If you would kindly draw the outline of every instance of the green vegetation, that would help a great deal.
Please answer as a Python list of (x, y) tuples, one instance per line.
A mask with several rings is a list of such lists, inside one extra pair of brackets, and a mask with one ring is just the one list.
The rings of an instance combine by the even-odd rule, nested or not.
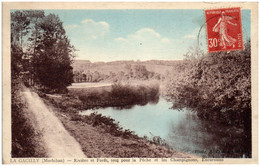
[[(128, 129), (126, 129), (126, 130), (121, 127), (120, 127), (118, 122), (114, 122), (116, 121), (110, 117), (103, 116), (102, 114), (99, 114), (95, 112), (88, 115), (84, 115), (84, 116), (77, 114), (71, 114), (71, 120), (74, 121), (80, 121), (91, 125), (94, 127), (98, 126), (102, 128), (105, 132), (109, 133), (114, 136), (119, 137), (121, 137), (127, 139), (143, 139), (139, 137), (134, 133), (134, 132)], [(168, 148), (166, 149), (171, 149), (164, 139), (158, 136), (153, 136), (150, 138), (146, 136), (145, 136), (142, 138), (153, 144), (162, 146)]]
[(182, 108), (187, 107), (196, 112), (199, 117), (219, 123), (235, 126), (238, 128), (242, 128), (245, 135), (243, 147), (248, 147), (246, 157), (251, 157), (251, 76), (250, 59), (251, 55), (250, 42), (246, 42), (244, 51), (221, 52), (204, 55), (198, 51), (193, 54), (192, 56), (197, 58), (187, 60), (181, 65), (179, 65), (179, 74), (172, 78), (168, 86), (168, 99), (173, 102), (173, 108)]
[(36, 132), (26, 112), (25, 112), (27, 108), (22, 95), (19, 93), (21, 93), (22, 85), (19, 80), (15, 80), (13, 81), (12, 82), (12, 93), (11, 98), (12, 96), (11, 110), (12, 108), (11, 117), (11, 122), (12, 136), (11, 134), (12, 142), (12, 157), (16, 158), (17, 157), (46, 157), (45, 150), (40, 146), (39, 145), (40, 140), (39, 137), (39, 133)]
[(72, 121), (81, 121), (88, 124), (92, 125), (93, 127), (98, 126), (102, 127), (102, 129), (106, 132), (111, 134), (117, 137), (122, 137), (127, 139), (132, 138), (136, 139), (140, 138), (131, 131), (127, 129), (128, 130), (125, 130), (121, 127), (120, 127), (118, 122), (115, 122), (115, 120), (109, 117), (103, 116), (101, 114), (93, 113), (87, 116), (82, 116), (77, 114), (73, 114), (73, 115), (71, 118)]
[(68, 85), (72, 84), (73, 78), (72, 66), (71, 68), (74, 49), (67, 37), (61, 21), (58, 16), (51, 14), (45, 16), (44, 11), (31, 10), (17, 11), (11, 12), (11, 45), (12, 75), (18, 75), (23, 76), (24, 82), (28, 85), (34, 85), (46, 91), (64, 91)]
[(67, 86), (71, 84), (73, 77), (72, 68), (71, 66), (74, 48), (71, 46), (59, 17), (53, 14), (45, 16), (44, 11), (36, 10), (25, 10), (21, 11), (17, 10), (11, 12), (11, 88), (12, 92), (11, 96), (12, 104), (11, 110), (12, 132), (12, 157), (46, 157), (44, 150), (39, 148), (43, 147), (39, 145), (40, 133), (36, 133), (31, 118), (27, 112), (26, 104), (21, 93), (24, 84), (27, 86), (33, 86), (47, 92), (58, 92), (65, 91)]
[(166, 76), (173, 67), (173, 65), (181, 63), (178, 61), (159, 61), (161, 60), (155, 61), (126, 61), (102, 62), (97, 62), (91, 63), (90, 61), (76, 60), (73, 64), (74, 82), (116, 82), (134, 80), (140, 80), (144, 81), (149, 80), (154, 80), (165, 81)]
[[(42, 97), (46, 97), (46, 93), (59, 93), (68, 92), (60, 97), (49, 99), (53, 104), (62, 111), (67, 113), (72, 118), (69, 120), (83, 122), (93, 126), (99, 126), (106, 132), (110, 133), (114, 136), (125, 138), (138, 138), (135, 134), (128, 130), (123, 130), (113, 119), (97, 114), (93, 114), (83, 117), (76, 114), (78, 110), (89, 109), (94, 109), (102, 107), (130, 108), (135, 105), (144, 105), (149, 102), (153, 103), (157, 103), (159, 99), (159, 85), (140, 85), (136, 86), (128, 84), (115, 84), (111, 87), (76, 89), (71, 89), (67, 91), (66, 87), (73, 82), (99, 82), (104, 81), (111, 82), (152, 81), (161, 83), (167, 82), (166, 96), (173, 104), (173, 108), (189, 108), (194, 111), (201, 118), (228, 126), (232, 126), (231, 129), (235, 130), (239, 135), (243, 135), (243, 138), (238, 137), (238, 144), (244, 142), (240, 145), (247, 158), (251, 156), (251, 65), (250, 61), (251, 57), (250, 41), (246, 43), (244, 51), (219, 52), (205, 55), (198, 50), (187, 54), (188, 59), (183, 61), (156, 61), (136, 62), (132, 61), (100, 62), (92, 63), (88, 61), (72, 63), (75, 49), (70, 43), (59, 17), (53, 14), (45, 15), (44, 11), (11, 11), (11, 66), (12, 88), (12, 157), (40, 157), (45, 155), (37, 152), (37, 144), (35, 140), (37, 133), (35, 133), (31, 124), (25, 114), (26, 106), (21, 97), (20, 92), (23, 83), (28, 86), (33, 86), (45, 93), (39, 92)], [(165, 145), (164, 140), (158, 137), (154, 137), (150, 142), (156, 144)]]
[[(39, 91), (39, 95), (46, 100), (44, 101), (53, 105), (59, 110), (57, 115), (62, 114), (61, 120), (65, 117), (69, 118), (69, 123), (76, 125), (80, 128), (85, 124), (90, 125), (96, 128), (101, 133), (108, 133), (113, 136), (120, 138), (123, 138), (123, 142), (127, 141), (128, 142), (137, 141), (137, 143), (131, 145), (131, 151), (129, 146), (126, 151), (124, 147), (129, 145), (125, 143), (120, 144), (119, 152), (120, 151), (125, 151), (124, 153), (118, 152), (112, 156), (119, 155), (122, 157), (128, 157), (145, 156), (149, 157), (154, 156), (166, 156), (160, 153), (167, 153), (167, 155), (171, 156), (172, 150), (166, 143), (166, 141), (158, 136), (148, 137), (144, 136), (143, 138), (137, 136), (133, 131), (120, 127), (119, 123), (110, 117), (107, 117), (97, 113), (92, 113), (89, 115), (78, 115), (79, 110), (84, 110), (86, 106), (84, 104), (85, 100), (80, 100), (78, 95), (89, 94), (88, 98), (93, 98), (95, 93), (96, 98), (99, 102), (101, 95), (107, 95), (112, 93), (112, 88), (106, 87), (99, 87), (97, 88), (92, 88), (84, 91), (76, 89), (70, 90), (70, 94), (64, 95), (63, 93), (62, 97), (55, 97), (46, 95)], [(133, 92), (128, 92), (129, 89), (138, 89), (138, 87), (132, 87), (128, 85), (114, 85), (113, 87), (121, 86), (121, 90), (128, 93), (119, 94), (115, 93), (113, 95), (118, 97), (120, 96), (124, 96), (130, 93), (135, 93)], [(71, 126), (66, 123), (65, 126), (73, 133), (77, 135), (82, 135), (82, 133), (77, 133), (79, 132), (77, 128), (70, 130)], [(79, 141), (84, 149), (86, 143), (80, 139)], [(161, 149), (158, 154), (154, 154), (157, 149)], [(95, 102), (91, 107), (96, 108)], [(132, 150), (140, 152), (131, 153)], [(89, 93), (93, 93), (92, 97), (90, 97)], [(148, 153), (147, 149), (152, 150)], [(115, 146), (114, 144), (109, 146)], [(143, 153), (139, 153), (142, 151), (144, 151)]]
[(157, 85), (143, 86), (142, 85), (136, 86), (117, 84), (115, 84), (111, 86), (113, 87), (98, 88), (84, 89), (70, 89), (68, 93), (72, 96), (76, 96), (82, 101), (84, 110), (85, 109), (103, 108), (108, 107), (117, 107), (118, 109), (123, 108), (130, 108), (135, 105), (145, 105), (149, 102), (153, 103), (157, 103), (159, 99), (159, 86)]

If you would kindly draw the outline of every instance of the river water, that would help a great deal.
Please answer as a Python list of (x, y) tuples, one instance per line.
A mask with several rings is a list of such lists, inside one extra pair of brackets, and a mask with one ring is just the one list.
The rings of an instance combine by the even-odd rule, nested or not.
[(120, 109), (111, 107), (94, 110), (88, 110), (80, 112), (81, 115), (88, 115), (94, 112), (98, 112), (105, 116), (109, 116), (119, 122), (119, 125), (125, 129), (129, 129), (135, 132), (138, 136), (151, 138), (154, 136), (159, 136), (166, 141), (167, 144), (172, 148), (178, 151), (194, 154), (205, 157), (243, 157), (243, 147), (237, 145), (244, 141), (238, 133), (240, 132), (233, 132), (231, 128), (225, 126), (215, 125), (211, 122), (199, 119), (193, 111), (183, 109), (182, 111), (171, 109), (170, 108), (172, 104), (161, 98), (158, 103), (149, 103), (144, 106), (135, 105), (129, 109)]

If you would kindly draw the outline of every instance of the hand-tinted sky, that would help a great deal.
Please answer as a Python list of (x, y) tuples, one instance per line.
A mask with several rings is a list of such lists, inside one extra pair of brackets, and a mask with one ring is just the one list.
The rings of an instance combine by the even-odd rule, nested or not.
[[(98, 61), (131, 60), (147, 60), (156, 59), (169, 60), (184, 59), (183, 55), (187, 52), (189, 47), (195, 46), (198, 42), (198, 37), (199, 29), (202, 27), (199, 37), (200, 44), (200, 48), (206, 51), (207, 50), (206, 39), (205, 16), (203, 10), (45, 10), (46, 14), (53, 13), (59, 15), (60, 19), (61, 19), (72, 44), (78, 49), (76, 59), (85, 59), (93, 62)], [(242, 19), (244, 40), (249, 39), (250, 35), (250, 10), (242, 10)]]

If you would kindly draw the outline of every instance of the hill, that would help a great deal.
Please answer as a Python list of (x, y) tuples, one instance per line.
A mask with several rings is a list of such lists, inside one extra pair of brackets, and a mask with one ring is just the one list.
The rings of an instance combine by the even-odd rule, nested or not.
[(111, 72), (115, 73), (119, 73), (121, 71), (126, 72), (126, 70), (125, 66), (128, 65), (144, 65), (148, 71), (160, 74), (165, 75), (166, 72), (172, 70), (175, 65), (180, 63), (182, 61), (177, 60), (171, 61), (159, 60), (139, 61), (121, 61), (101, 62), (93, 62), (93, 63), (87, 60), (75, 60), (73, 64), (73, 68), (74, 72), (87, 72), (87, 71), (91, 72), (91, 73), (96, 71), (103, 74), (108, 74)]

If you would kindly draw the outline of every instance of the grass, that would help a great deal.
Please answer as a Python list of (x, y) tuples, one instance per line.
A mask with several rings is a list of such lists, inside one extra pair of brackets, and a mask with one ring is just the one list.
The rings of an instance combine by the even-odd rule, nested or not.
[[(48, 106), (52, 107), (56, 115), (61, 121), (65, 127), (77, 140), (80, 144), (84, 152), (87, 157), (117, 157), (121, 158), (142, 157), (171, 157), (173, 156), (178, 157), (189, 156), (189, 155), (176, 152), (172, 150), (165, 144), (164, 140), (159, 137), (150, 138), (146, 137), (142, 138), (137, 136), (133, 131), (123, 129), (119, 125), (115, 120), (109, 117), (102, 116), (101, 114), (93, 113), (87, 116), (82, 116), (78, 114), (79, 107), (83, 107), (83, 104), (81, 100), (79, 100), (77, 96), (64, 95), (60, 98), (50, 96), (41, 94), (45, 102)], [(91, 89), (91, 91), (97, 91), (92, 89)]]
[[(71, 121), (82, 122), (90, 125), (94, 127), (100, 127), (105, 132), (117, 137), (121, 137), (127, 139), (140, 139), (134, 132), (129, 130), (125, 130), (118, 125), (120, 124), (110, 117), (102, 116), (102, 114), (94, 113), (87, 115), (82, 116), (78, 114), (78, 110), (101, 108), (108, 107), (125, 108), (129, 108), (133, 105), (144, 105), (150, 102), (154, 103), (158, 102), (159, 98), (159, 88), (158, 84), (152, 84), (140, 85), (136, 84), (132, 85), (126, 84), (115, 84), (109, 87), (100, 87), (76, 89), (70, 89), (68, 95), (63, 95), (62, 98), (49, 98), (43, 94), (39, 95), (46, 98), (53, 104), (63, 112), (68, 113)], [(164, 140), (157, 136), (153, 136), (152, 138), (144, 137), (142, 138), (152, 144), (163, 146), (169, 148), (169, 147)]]
[(88, 109), (103, 108), (108, 107), (127, 108), (131, 108), (131, 106), (136, 105), (145, 105), (150, 102), (153, 103), (157, 103), (159, 99), (159, 86), (157, 85), (149, 85), (151, 86), (143, 85), (138, 85), (140, 86), (125, 84), (126, 85), (120, 84), (115, 84), (110, 87), (87, 88), (85, 90), (84, 88), (80, 89), (70, 89), (69, 91), (69, 95), (71, 96), (78, 97), (79, 100), (82, 101), (83, 105), (83, 109)]
[(125, 138), (127, 139), (131, 138), (138, 139), (138, 137), (134, 132), (127, 129), (128, 130), (125, 130), (121, 127), (120, 127), (118, 122), (115, 122), (115, 120), (109, 117), (103, 116), (101, 115), (103, 114), (93, 113), (92, 114), (83, 116), (81, 115), (75, 114), (71, 116), (71, 120), (74, 121), (80, 121), (91, 125), (94, 127), (98, 127), (96, 126), (102, 127), (102, 128), (105, 132), (109, 133), (114, 136), (119, 137)]
[(21, 94), (22, 85), (16, 80), (12, 80), (12, 94), (11, 113), (12, 145), (12, 149), (11, 153), (12, 157), (16, 158), (23, 157), (46, 157), (46, 154), (43, 146), (41, 146), (40, 139), (40, 133), (37, 133), (34, 128), (33, 123), (30, 116), (26, 112), (27, 106), (23, 97)]
[[(129, 85), (115, 84), (109, 87), (101, 87), (81, 89), (70, 89), (68, 95), (64, 95), (60, 98), (47, 97), (44, 93), (39, 93), (40, 97), (46, 98), (53, 104), (63, 112), (69, 113), (72, 121), (80, 121), (88, 124), (94, 126), (92, 127), (100, 126), (107, 132), (115, 136), (126, 138), (139, 138), (131, 131), (122, 129), (117, 122), (113, 119), (109, 117), (102, 116), (101, 114), (93, 113), (88, 116), (82, 116), (78, 114), (79, 110), (101, 108), (107, 107), (126, 108), (130, 108), (130, 106), (137, 104), (141, 105), (145, 105), (149, 102), (158, 102), (159, 98), (159, 85), (149, 85), (151, 86), (143, 85), (139, 86), (135, 85), (133, 86)], [(150, 140), (151, 143), (156, 143), (156, 141)]]
[(162, 146), (168, 148), (166, 149), (171, 149), (164, 139), (158, 136), (153, 136), (150, 138), (149, 139), (146, 135), (142, 138), (138, 137), (134, 132), (128, 129), (126, 129), (126, 130), (121, 127), (120, 127), (118, 122), (114, 122), (116, 121), (110, 117), (103, 116), (102, 114), (99, 114), (95, 112), (89, 115), (85, 115), (73, 114), (71, 117), (71, 121), (80, 121), (91, 125), (94, 127), (101, 127), (105, 132), (109, 133), (114, 136), (119, 137), (121, 137), (127, 139), (143, 139), (147, 141), (152, 144)]

